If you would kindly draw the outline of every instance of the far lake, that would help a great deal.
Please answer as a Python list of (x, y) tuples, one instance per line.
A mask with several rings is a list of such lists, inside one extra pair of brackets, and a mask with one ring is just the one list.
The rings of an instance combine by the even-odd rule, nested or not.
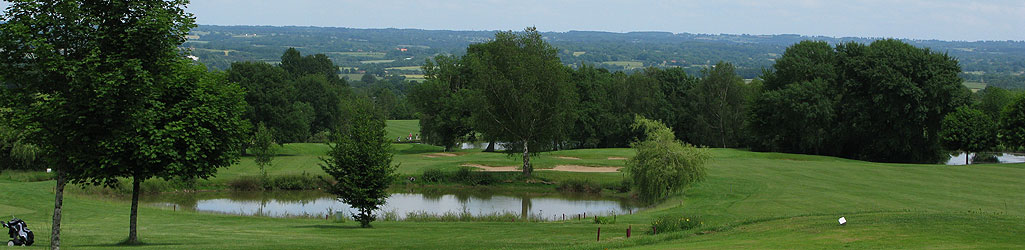
[[(1002, 153), (996, 156), (999, 163), (1025, 163), (1025, 155), (1005, 153)], [(965, 165), (966, 158), (965, 153), (961, 153), (957, 155), (950, 155), (950, 159), (946, 163), (946, 165)], [(970, 156), (974, 157), (975, 153), (970, 154)]]
[[(431, 193), (401, 192), (391, 194), (385, 206), (374, 214), (392, 211), (401, 219), (411, 212), (425, 212), (433, 214), (456, 213), (468, 212), (477, 215), (512, 213), (524, 218), (528, 216), (545, 218), (554, 220), (561, 219), (564, 213), (567, 219), (577, 214), (600, 215), (625, 214), (636, 212), (638, 208), (631, 200), (604, 197), (593, 195), (552, 194), (532, 195), (494, 194), (484, 191), (459, 191)], [(164, 206), (194, 211), (253, 216), (284, 217), (323, 217), (327, 215), (334, 215), (336, 211), (357, 211), (328, 194), (317, 191), (301, 191), (297, 192), (214, 192), (204, 193), (170, 194), (143, 197), (143, 202), (151, 205)]]

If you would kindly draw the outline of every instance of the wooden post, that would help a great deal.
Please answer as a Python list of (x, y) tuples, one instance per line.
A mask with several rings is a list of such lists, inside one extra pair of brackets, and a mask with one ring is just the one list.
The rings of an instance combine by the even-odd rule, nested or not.
[(562, 220), (565, 220), (565, 214), (562, 214)]
[(657, 235), (657, 230), (656, 226), (652, 226), (654, 236), (655, 235)]
[(598, 227), (597, 236), (597, 240), (595, 241), (600, 241), (600, 231), (601, 233), (600, 227)]
[(626, 232), (626, 238), (630, 238), (631, 234), (632, 225), (628, 226), (628, 228)]

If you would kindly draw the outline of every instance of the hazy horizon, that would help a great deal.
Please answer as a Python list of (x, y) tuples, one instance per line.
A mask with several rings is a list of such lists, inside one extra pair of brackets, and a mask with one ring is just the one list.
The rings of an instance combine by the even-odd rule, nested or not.
[[(1001, 0), (975, 1), (937, 0), (866, 0), (844, 1), (789, 0), (772, 2), (752, 0), (698, 1), (651, 1), (576, 0), (554, 1), (525, 0), (515, 1), (493, 0), (406, 1), (390, 0), (364, 1), (298, 0), (290, 1), (253, 0), (205, 0), (191, 2), (187, 10), (195, 14), (198, 24), (213, 25), (297, 26), (491, 31), (496, 30), (519, 30), (532, 25), (545, 32), (588, 31), (624, 32), (655, 31), (676, 33), (758, 35), (794, 34), (808, 36), (889, 38), (929, 40), (982, 41), (1025, 40), (1025, 1)], [(0, 7), (6, 8), (10, 3), (0, 1)]]

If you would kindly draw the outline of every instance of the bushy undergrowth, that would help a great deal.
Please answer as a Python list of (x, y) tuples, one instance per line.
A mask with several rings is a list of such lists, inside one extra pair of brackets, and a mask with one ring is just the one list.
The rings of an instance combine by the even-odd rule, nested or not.
[(591, 193), (597, 194), (601, 192), (603, 188), (599, 185), (587, 180), (571, 179), (573, 180), (562, 181), (556, 188), (557, 190), (563, 192)]
[(48, 173), (44, 171), (38, 171), (16, 170), (4, 170), (0, 176), (5, 179), (13, 181), (24, 182), (32, 182), (53, 180), (55, 177), (55, 173)]
[(236, 191), (251, 191), (274, 190), (315, 190), (322, 187), (322, 181), (316, 176), (305, 173), (298, 175), (286, 175), (270, 177), (265, 181), (256, 176), (241, 176), (226, 183), (229, 189)]
[(385, 212), (380, 216), (383, 221), (396, 221), (400, 220), (414, 222), (545, 222), (550, 220), (537, 214), (531, 214), (524, 218), (519, 214), (511, 212), (497, 212), (485, 214), (474, 214), (466, 210), (458, 212), (449, 211), (441, 214), (432, 213), (425, 211), (410, 212), (405, 215), (405, 218), (399, 220), (398, 214), (394, 211)]
[(263, 182), (259, 177), (253, 176), (241, 176), (237, 178), (229, 181), (228, 180), (227, 184), (230, 189), (236, 191), (258, 191), (264, 189)]
[(277, 190), (314, 190), (320, 188), (320, 182), (317, 177), (306, 173), (299, 175), (286, 175), (270, 178), (271, 188)]
[(484, 186), (493, 184), (498, 182), (497, 178), (491, 173), (479, 171), (474, 171), (468, 167), (464, 167), (454, 172), (447, 172), (435, 169), (425, 170), (419, 178), (418, 182), (431, 183), (442, 183), (451, 182), (464, 184), (474, 186)]
[(662, 216), (655, 219), (651, 222), (652, 229), (656, 230), (652, 232), (657, 234), (679, 231), (683, 231), (691, 229), (703, 225), (697, 218), (689, 217), (680, 217), (676, 216), (666, 215), (667, 216)]

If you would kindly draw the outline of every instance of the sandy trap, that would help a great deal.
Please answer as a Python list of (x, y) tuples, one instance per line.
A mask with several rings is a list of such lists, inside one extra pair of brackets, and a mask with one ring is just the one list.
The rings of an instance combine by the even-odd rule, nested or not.
[(422, 156), (429, 158), (446, 157), (453, 157), (458, 156), (458, 155), (450, 153), (433, 153), (429, 154), (426, 154)]
[(623, 157), (608, 157), (607, 160), (627, 160), (627, 158)]
[[(535, 169), (539, 171), (551, 171), (574, 172), (604, 173), (609, 172), (618, 172), (622, 167), (594, 167), (575, 165), (558, 165), (554, 168), (550, 169)], [(462, 164), (462, 166), (478, 168), (485, 172), (517, 172), (522, 170), (517, 166), (501, 166), (497, 167), (478, 164)]]
[(577, 157), (561, 156), (554, 156), (554, 158), (562, 159), (573, 160), (579, 160), (581, 159)]
[(461, 166), (478, 168), (485, 172), (515, 172), (522, 171), (517, 167), (519, 166), (501, 166), (497, 167), (493, 166), (489, 166), (478, 164), (462, 164)]

